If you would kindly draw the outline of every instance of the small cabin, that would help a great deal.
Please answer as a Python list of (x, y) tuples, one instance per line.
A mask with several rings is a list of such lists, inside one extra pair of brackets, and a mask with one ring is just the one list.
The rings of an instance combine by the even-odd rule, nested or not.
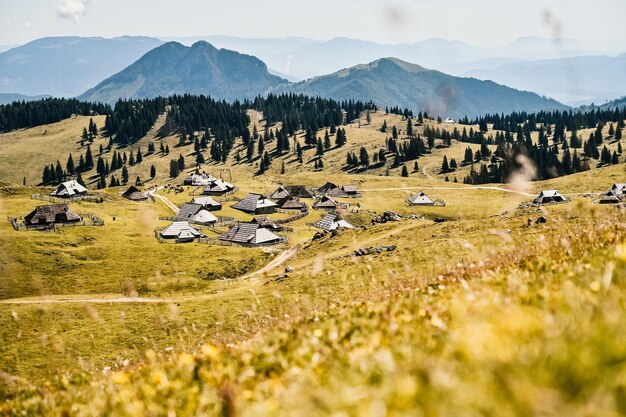
[(313, 209), (318, 210), (322, 210), (333, 211), (338, 207), (338, 203), (333, 199), (330, 197), (326, 195), (322, 195), (313, 205)]
[(122, 195), (122, 197), (132, 201), (140, 202), (142, 201), (146, 201), (148, 198), (147, 194), (141, 192), (138, 188), (134, 186), (130, 186)]
[(217, 179), (205, 173), (199, 174), (195, 173), (191, 174), (184, 178), (183, 185), (198, 186), (208, 186), (211, 182)]
[(308, 198), (312, 199), (315, 197), (313, 192), (309, 189), (306, 187), (302, 185), (289, 185), (284, 187), (287, 191), (292, 197), (303, 198)]
[(210, 225), (215, 224), (219, 219), (214, 215), (201, 204), (187, 203), (182, 206), (177, 214), (174, 218), (175, 221), (183, 221), (205, 225)]
[(192, 199), (191, 203), (198, 204), (202, 205), (205, 208), (210, 211), (220, 211), (222, 208), (222, 203), (214, 199), (210, 196), (204, 196), (202, 197), (197, 197)]
[(348, 222), (344, 220), (340, 219), (338, 215), (334, 213), (330, 213), (325, 215), (322, 219), (313, 225), (313, 226), (321, 229), (327, 231), (333, 231), (339, 229), (352, 229), (355, 227)]
[(207, 195), (223, 195), (231, 192), (235, 190), (235, 186), (229, 183), (228, 183), (221, 179), (216, 179), (209, 182), (209, 184), (204, 187), (202, 194)]
[(251, 193), (242, 200), (233, 205), (234, 206), (231, 207), (249, 214), (268, 214), (275, 213), (278, 205), (266, 197), (260, 194), (255, 193)]
[(359, 197), (358, 191), (357, 190), (357, 186), (352, 184), (346, 184), (348, 185), (343, 185), (341, 188), (346, 195), (350, 197)]
[(284, 238), (261, 226), (261, 224), (252, 222), (237, 222), (230, 230), (219, 237), (221, 241), (229, 242), (246, 247), (255, 247), (272, 245), (284, 242)]
[(338, 186), (330, 182), (328, 182), (322, 186), (317, 190), (319, 194), (337, 198), (346, 198), (350, 196), (343, 190), (343, 188)]
[(62, 198), (72, 198), (82, 196), (87, 194), (87, 188), (82, 185), (75, 180), (72, 180), (61, 183), (50, 195), (50, 196)]
[(276, 203), (280, 209), (287, 210), (301, 211), (305, 211), (308, 209), (307, 205), (299, 200), (299, 198), (291, 196), (287, 196), (282, 199), (278, 200)]
[(616, 192), (612, 190), (609, 190), (609, 191), (601, 196), (599, 200), (599, 204), (615, 204), (620, 203), (621, 199), (617, 196)]
[(435, 201), (430, 198), (424, 193), (420, 191), (414, 194), (407, 198), (407, 203), (411, 206), (433, 206), (435, 205)]
[(533, 202), (536, 204), (542, 204), (561, 203), (566, 202), (569, 200), (562, 195), (558, 190), (543, 190)]
[(53, 226), (54, 224), (75, 223), (82, 221), (82, 219), (80, 215), (70, 209), (68, 205), (63, 203), (64, 204), (57, 204), (38, 206), (32, 212), (25, 216), (24, 221), (26, 227), (33, 226)]
[(184, 243), (193, 242), (197, 238), (201, 237), (202, 235), (197, 229), (193, 227), (186, 221), (174, 221), (160, 232), (160, 236), (164, 239), (175, 239), (177, 243)]

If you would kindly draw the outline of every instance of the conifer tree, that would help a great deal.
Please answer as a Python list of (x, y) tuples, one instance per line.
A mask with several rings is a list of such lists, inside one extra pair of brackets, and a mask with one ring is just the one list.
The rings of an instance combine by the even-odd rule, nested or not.
[(402, 166), (401, 175), (403, 177), (408, 177), (409, 175), (408, 169), (407, 169), (406, 165), (404, 165)]
[(151, 165), (150, 172), (150, 176), (153, 180), (156, 176), (156, 169), (154, 165)]
[(72, 156), (72, 155), (70, 152), (66, 165), (66, 169), (68, 174), (70, 175), (74, 175), (75, 173), (75, 167), (74, 162)]
[(442, 164), (441, 168), (441, 172), (445, 173), (449, 171), (450, 169), (447, 157), (448, 156), (444, 155)]
[(122, 178), (122, 182), (125, 184), (127, 184), (129, 179), (129, 173), (127, 168), (125, 164), (122, 169), (122, 173), (121, 174)]
[(364, 147), (361, 147), (359, 153), (359, 159), (360, 165), (367, 167), (369, 167), (370, 163), (370, 160), (369, 155), (367, 151)]

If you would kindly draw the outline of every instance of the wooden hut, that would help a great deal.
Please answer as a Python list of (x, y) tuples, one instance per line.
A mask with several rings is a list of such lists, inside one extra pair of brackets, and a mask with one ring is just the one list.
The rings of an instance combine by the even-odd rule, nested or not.
[(255, 193), (251, 193), (242, 200), (233, 205), (232, 207), (243, 212), (251, 214), (268, 214), (275, 213), (276, 209), (278, 205), (266, 197), (260, 194)]
[(210, 225), (216, 223), (218, 220), (216, 216), (214, 215), (201, 204), (187, 203), (182, 206), (177, 214), (174, 219), (176, 221), (185, 221), (205, 225)]
[(201, 237), (202, 235), (197, 229), (193, 227), (186, 221), (174, 221), (167, 227), (162, 230), (160, 234), (163, 239), (176, 239), (176, 243), (184, 243), (191, 242), (195, 239)]
[(87, 188), (82, 185), (75, 180), (72, 180), (61, 183), (50, 195), (50, 196), (62, 198), (72, 198), (82, 196), (87, 194)]
[(569, 201), (557, 190), (544, 190), (540, 192), (537, 198), (532, 201), (536, 204), (541, 204), (561, 203)]
[(327, 213), (321, 220), (314, 224), (314, 227), (316, 227), (326, 231), (331, 231), (339, 229), (351, 229), (355, 227), (348, 222), (344, 220), (340, 219), (338, 215), (334, 213)]
[(24, 220), (25, 226), (53, 226), (54, 224), (73, 223), (82, 221), (81, 216), (75, 212), (71, 210), (67, 204), (63, 203), (61, 204), (57, 204), (38, 206), (32, 212), (25, 216)]
[(207, 195), (222, 195), (226, 194), (235, 190), (235, 186), (229, 183), (228, 183), (221, 179), (217, 179), (210, 182), (204, 188), (202, 194)]
[(230, 230), (219, 237), (220, 240), (247, 247), (254, 247), (278, 244), (284, 241), (284, 238), (275, 234), (271, 231), (260, 226), (260, 224), (251, 222), (237, 222)]
[(424, 193), (420, 191), (414, 194), (407, 198), (407, 203), (411, 206), (433, 206), (435, 205), (435, 201), (430, 198)]
[(197, 197), (192, 199), (191, 203), (198, 204), (202, 205), (205, 208), (210, 211), (220, 211), (222, 208), (222, 203), (214, 199), (210, 196), (204, 196), (202, 197)]
[(131, 185), (122, 195), (122, 197), (132, 201), (140, 202), (142, 201), (146, 201), (148, 198), (147, 194), (143, 193), (136, 187)]
[(338, 204), (335, 200), (330, 197), (326, 195), (322, 195), (313, 205), (313, 209), (318, 210), (326, 210), (331, 211), (335, 210), (338, 206)]

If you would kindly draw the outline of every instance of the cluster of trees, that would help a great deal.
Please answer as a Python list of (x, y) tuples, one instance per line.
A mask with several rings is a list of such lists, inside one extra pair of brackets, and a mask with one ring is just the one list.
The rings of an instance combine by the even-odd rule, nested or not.
[(111, 110), (110, 106), (104, 104), (83, 102), (75, 99), (55, 98), (48, 98), (46, 99), (26, 102), (20, 101), (5, 105), (0, 105), (0, 132), (5, 132), (17, 129), (26, 128), (58, 122), (74, 115), (80, 115), (84, 116), (98, 114), (110, 114)]
[[(180, 153), (179, 158), (170, 160), (170, 167), (169, 174), (171, 178), (176, 178), (181, 172), (185, 170), (186, 166), (184, 157)], [(152, 168), (155, 168), (152, 165), (151, 170), (151, 177), (153, 172)], [(156, 177), (156, 170), (154, 170), (154, 173)]]
[(159, 97), (154, 99), (128, 100), (118, 100), (111, 114), (108, 114), (105, 122), (104, 129), (107, 135), (111, 136), (115, 136), (115, 142), (121, 146), (126, 146), (136, 142), (147, 134), (154, 124), (159, 116), (164, 110), (167, 100)]

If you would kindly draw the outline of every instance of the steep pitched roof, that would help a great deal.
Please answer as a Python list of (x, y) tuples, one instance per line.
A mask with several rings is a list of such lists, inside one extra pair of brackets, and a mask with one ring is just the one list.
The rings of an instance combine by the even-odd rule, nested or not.
[(337, 206), (337, 202), (330, 197), (326, 195), (322, 195), (313, 205), (314, 210), (315, 209), (320, 208), (336, 208)]
[(599, 201), (601, 204), (618, 203), (621, 201), (620, 199), (614, 190), (610, 190), (602, 196)]
[(269, 198), (273, 200), (280, 200), (291, 195), (290, 194), (287, 190), (287, 189), (282, 186), (280, 186), (271, 194), (270, 194)]
[(212, 223), (217, 221), (218, 219), (211, 213), (201, 204), (189, 203), (185, 203), (180, 209), (178, 213), (175, 218), (175, 220), (186, 221), (192, 221), (200, 223)]
[(219, 237), (220, 240), (243, 244), (254, 244), (277, 243), (282, 239), (269, 230), (264, 228), (259, 224), (253, 223), (238, 222), (227, 232)]
[(420, 191), (413, 195), (409, 197), (407, 201), (408, 201), (410, 205), (435, 205), (434, 201), (430, 198), (424, 193)]
[(242, 200), (233, 205), (232, 207), (239, 210), (249, 213), (254, 213), (257, 209), (269, 207), (277, 207), (277, 204), (273, 202), (261, 194), (251, 193)]
[(321, 193), (325, 193), (333, 189), (338, 188), (336, 184), (330, 182), (326, 182), (325, 184), (318, 188), (318, 191)]
[(86, 187), (83, 186), (75, 180), (70, 180), (72, 181), (67, 181), (60, 184), (50, 195), (60, 197), (70, 197), (86, 193), (88, 191)]
[(563, 202), (568, 200), (557, 190), (542, 190), (539, 195), (533, 202), (539, 204), (545, 202)]
[(210, 196), (204, 196), (202, 197), (196, 197), (192, 199), (192, 203), (199, 204), (204, 206), (208, 208), (221, 208), (222, 204), (214, 199)]
[(148, 196), (140, 191), (137, 187), (131, 185), (122, 195), (122, 197), (135, 201), (140, 201), (147, 200)]
[(193, 227), (186, 221), (174, 221), (160, 232), (161, 236), (166, 239), (177, 238), (187, 238), (192, 237), (196, 238), (201, 236), (201, 234), (198, 230)]
[(324, 216), (321, 220), (314, 224), (315, 227), (322, 229), (326, 231), (330, 231), (342, 228), (353, 228), (355, 227), (345, 220), (340, 219), (338, 215), (333, 213), (329, 213)]
[(290, 195), (294, 197), (305, 198), (314, 198), (314, 196), (313, 192), (306, 187), (302, 185), (289, 185), (284, 187)]
[(266, 216), (255, 216), (250, 223), (255, 223), (259, 225), (260, 227), (272, 230), (276, 230), (277, 231), (282, 230), (285, 228), (283, 226), (277, 223), (270, 219)]
[(230, 191), (234, 189), (234, 185), (228, 183), (221, 179), (216, 179), (209, 182), (209, 184), (204, 188), (204, 192), (218, 193), (222, 193)]
[(304, 203), (299, 201), (298, 197), (286, 196), (276, 202), (278, 206), (282, 209), (289, 210), (302, 210), (308, 206)]
[(81, 216), (70, 209), (68, 205), (63, 203), (64, 204), (57, 204), (38, 206), (32, 212), (25, 216), (25, 224), (47, 224), (68, 222), (81, 221)]
[(625, 193), (626, 193), (626, 183), (616, 183), (611, 187), (611, 191), (612, 191), (619, 197), (623, 196), (621, 195)]

